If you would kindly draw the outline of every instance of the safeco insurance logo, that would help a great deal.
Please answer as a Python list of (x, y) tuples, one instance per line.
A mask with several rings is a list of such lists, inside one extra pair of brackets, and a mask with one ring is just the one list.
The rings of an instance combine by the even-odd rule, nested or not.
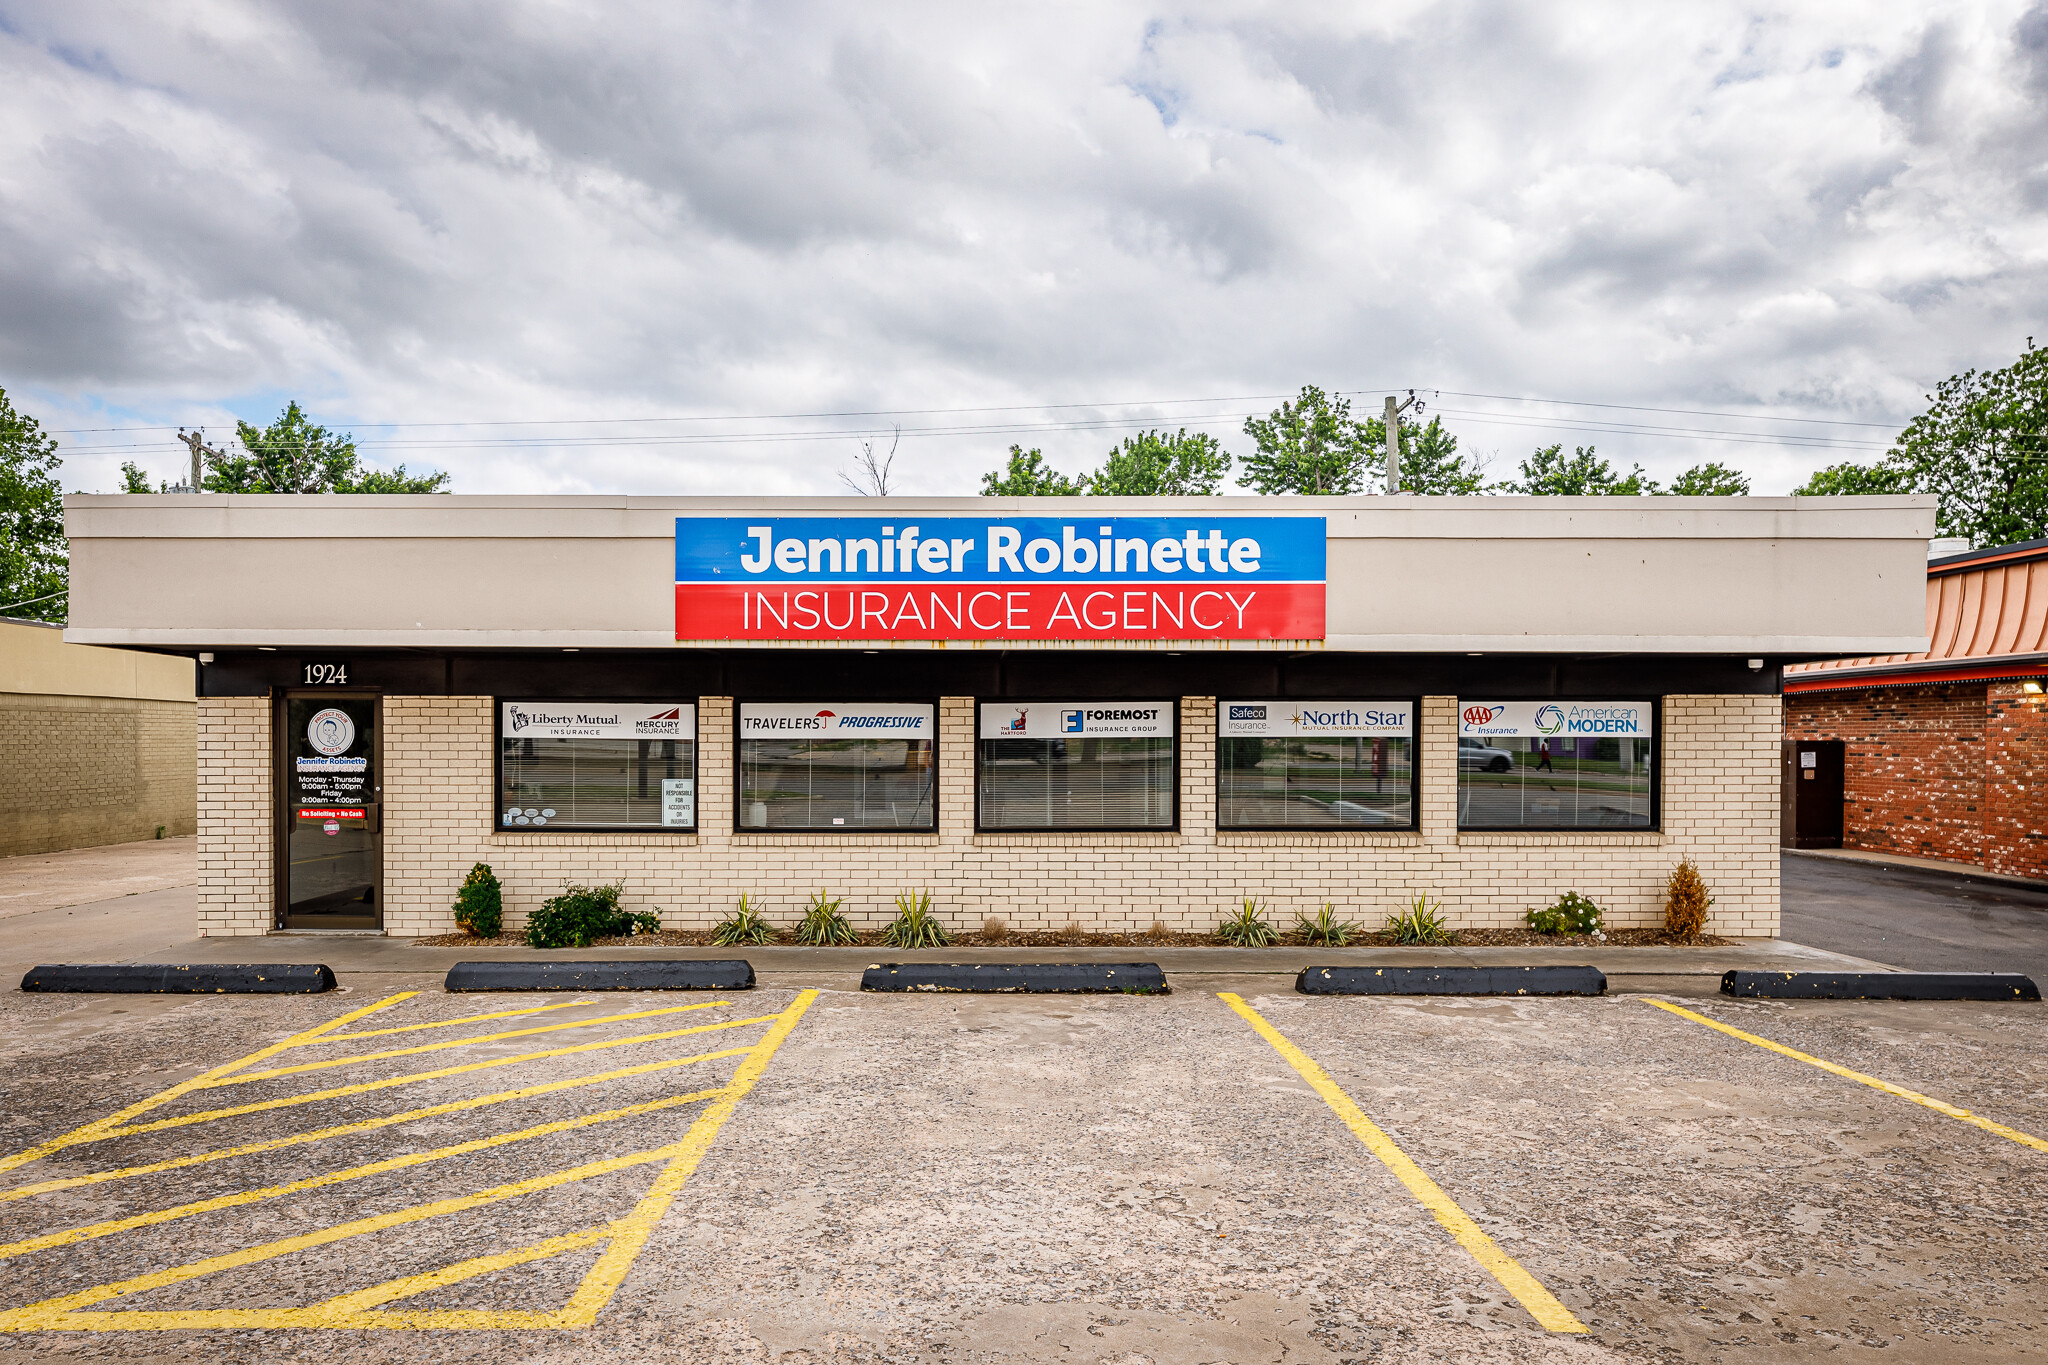
[(1562, 711), (1557, 705), (1545, 705), (1537, 710), (1534, 717), (1534, 725), (1541, 734), (1548, 735), (1557, 733), (1564, 726), (1564, 716)]
[(1462, 721), (1468, 726), (1482, 726), (1490, 723), (1506, 710), (1505, 706), (1475, 706), (1466, 707), (1462, 713)]

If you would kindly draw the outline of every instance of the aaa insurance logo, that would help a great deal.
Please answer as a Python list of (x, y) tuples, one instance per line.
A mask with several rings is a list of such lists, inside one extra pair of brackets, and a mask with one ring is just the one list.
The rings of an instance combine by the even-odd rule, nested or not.
[(1489, 724), (1503, 714), (1507, 708), (1503, 706), (1492, 706), (1477, 705), (1465, 707), (1460, 716), (1464, 724), (1469, 727), (1483, 726)]

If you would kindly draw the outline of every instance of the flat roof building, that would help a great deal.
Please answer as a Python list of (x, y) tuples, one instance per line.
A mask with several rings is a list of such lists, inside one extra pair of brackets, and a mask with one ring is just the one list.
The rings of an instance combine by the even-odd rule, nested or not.
[(1282, 924), (1327, 902), (1372, 925), (1417, 894), (1439, 900), (1454, 927), (1519, 927), (1523, 912), (1573, 889), (1601, 903), (1616, 926), (1657, 924), (1671, 864), (1692, 857), (1715, 895), (1715, 933), (1775, 934), (1783, 664), (1924, 649), (1922, 586), (1932, 498), (728, 499), (593, 497), (164, 495), (67, 498), (73, 577), (70, 639), (199, 658), (200, 923), (210, 935), (328, 926), (417, 935), (449, 931), (454, 893), (475, 862), (497, 869), (512, 923), (570, 882), (623, 884), (626, 904), (682, 928), (710, 926), (746, 893), (786, 920), (821, 886), (870, 927), (920, 889), (955, 928), (999, 916), (1012, 928), (1207, 931), (1245, 896), (1261, 897)]

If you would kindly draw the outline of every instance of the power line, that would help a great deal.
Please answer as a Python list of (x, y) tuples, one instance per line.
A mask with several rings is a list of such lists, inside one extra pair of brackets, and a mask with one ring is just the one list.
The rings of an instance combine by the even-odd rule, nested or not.
[(1740, 420), (1792, 422), (1826, 425), (1855, 426), (1894, 431), (1902, 428), (1903, 423), (1882, 423), (1864, 422), (1847, 419), (1820, 419), (1796, 417), (1612, 404), (1575, 400), (1566, 400), (1433, 390), (1431, 392), (1453, 396), (1516, 402), (1539, 403), (1592, 408), (1726, 418)]

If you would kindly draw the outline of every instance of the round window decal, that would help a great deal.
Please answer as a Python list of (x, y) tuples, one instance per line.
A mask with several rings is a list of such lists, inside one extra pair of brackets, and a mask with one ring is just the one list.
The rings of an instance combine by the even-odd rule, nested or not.
[(351, 717), (340, 708), (331, 707), (320, 710), (312, 717), (307, 728), (307, 742), (320, 755), (331, 757), (342, 755), (353, 745), (356, 737), (356, 727)]

